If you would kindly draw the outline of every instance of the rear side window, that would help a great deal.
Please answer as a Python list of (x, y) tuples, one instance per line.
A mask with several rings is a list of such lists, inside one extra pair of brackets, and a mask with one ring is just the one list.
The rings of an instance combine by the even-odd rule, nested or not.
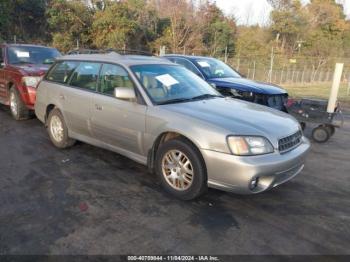
[(81, 62), (79, 65), (75, 70), (72, 76), (69, 84), (72, 86), (76, 87), (93, 91), (96, 91), (99, 73), (101, 65), (100, 63)]
[(47, 80), (52, 81), (57, 83), (61, 83), (63, 84), (67, 83), (74, 70), (76, 69), (79, 64), (79, 62), (69, 61), (61, 61), (63, 62), (59, 62), (54, 65), (53, 69), (50, 70), (46, 78)]

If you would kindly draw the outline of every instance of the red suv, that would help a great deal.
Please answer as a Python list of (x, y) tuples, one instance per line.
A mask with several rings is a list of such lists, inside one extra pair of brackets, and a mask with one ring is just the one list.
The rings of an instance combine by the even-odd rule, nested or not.
[(10, 105), (11, 112), (14, 119), (19, 120), (28, 119), (34, 106), (36, 95), (36, 86), (53, 62), (61, 54), (55, 49), (42, 46), (17, 44), (0, 44), (0, 104)]

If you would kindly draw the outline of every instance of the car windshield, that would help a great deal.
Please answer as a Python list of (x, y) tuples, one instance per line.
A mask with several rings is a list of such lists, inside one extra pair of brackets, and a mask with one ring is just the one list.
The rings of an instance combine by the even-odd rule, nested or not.
[(195, 60), (196, 64), (200, 67), (201, 71), (203, 72), (207, 79), (218, 78), (241, 78), (240, 74), (238, 73), (230, 67), (221, 61), (213, 58), (201, 58)]
[(165, 65), (154, 64), (150, 65), (138, 65), (130, 67), (144, 87), (153, 102), (159, 105), (164, 104), (176, 103), (213, 98), (222, 96), (218, 92), (203, 80), (196, 75), (181, 66), (173, 65)]
[(9, 47), (8, 50), (8, 55), (9, 63), (12, 64), (52, 64), (56, 58), (60, 56), (60, 54), (56, 49), (52, 48), (30, 46), (17, 46), (15, 47)]

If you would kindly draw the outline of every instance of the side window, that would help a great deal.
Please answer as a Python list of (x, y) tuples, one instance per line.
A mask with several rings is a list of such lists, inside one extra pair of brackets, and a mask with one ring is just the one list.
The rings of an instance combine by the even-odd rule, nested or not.
[(127, 71), (123, 68), (117, 65), (108, 64), (104, 64), (101, 71), (100, 75), (100, 79), (99, 92), (105, 94), (109, 95), (113, 95), (114, 93), (114, 89), (120, 87), (134, 88), (133, 82), (131, 80)]
[(175, 63), (176, 63), (183, 66), (194, 73), (195, 74), (202, 78), (202, 76), (198, 69), (189, 61), (185, 59), (181, 58), (176, 58)]
[(81, 62), (72, 75), (69, 84), (72, 86), (93, 91), (96, 91), (98, 79), (99, 72), (100, 70), (101, 64), (97, 63), (83, 62)]
[(47, 80), (55, 82), (64, 84), (67, 83), (69, 78), (75, 69), (79, 64), (79, 62), (63, 61), (55, 64), (46, 77)]

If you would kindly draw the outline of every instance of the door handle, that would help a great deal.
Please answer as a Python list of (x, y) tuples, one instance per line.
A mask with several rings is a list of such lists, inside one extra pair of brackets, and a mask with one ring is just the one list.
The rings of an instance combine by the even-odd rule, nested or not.
[(59, 97), (62, 101), (63, 100), (65, 99), (64, 95), (60, 94)]
[(103, 107), (97, 104), (95, 104), (96, 111), (97, 110), (102, 111)]

